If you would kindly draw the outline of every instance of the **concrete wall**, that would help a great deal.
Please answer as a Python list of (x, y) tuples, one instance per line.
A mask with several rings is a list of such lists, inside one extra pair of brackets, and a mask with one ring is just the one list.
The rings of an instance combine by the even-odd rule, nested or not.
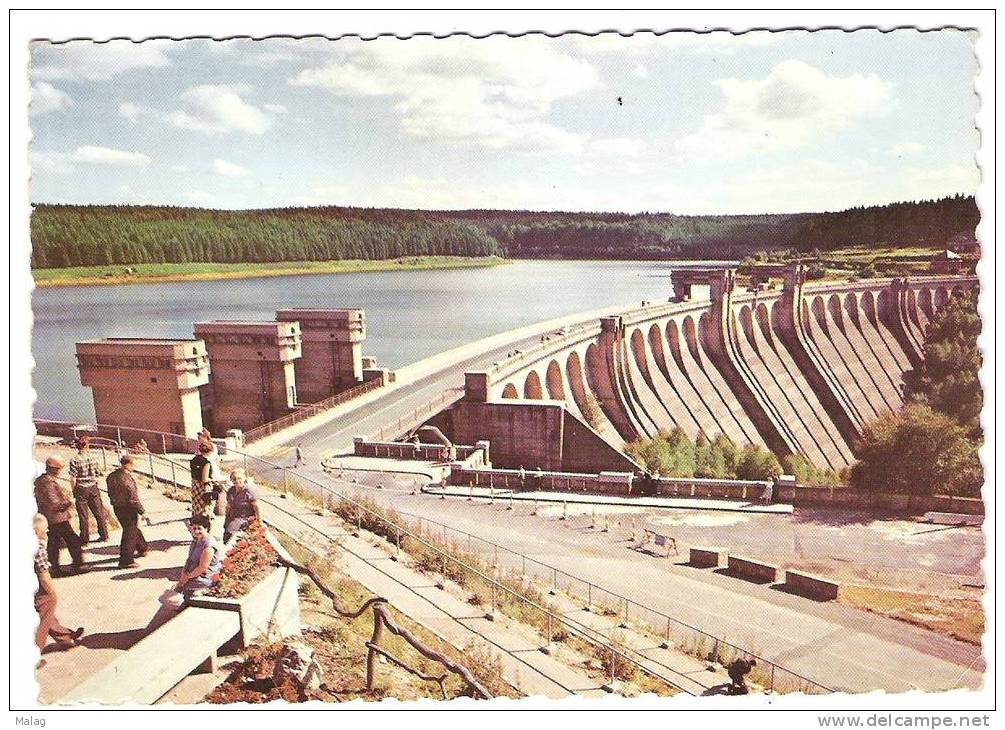
[(559, 472), (563, 467), (563, 435), (565, 420), (565, 410), (563, 404), (556, 402), (513, 400), (491, 402), (459, 401), (451, 411), (453, 440), (462, 443), (471, 444), (481, 440), (490, 441), (492, 451), (492, 462), (500, 467), (554, 470)]
[(509, 357), (494, 364), (483, 387), (492, 398), (563, 399), (568, 410), (617, 450), (634, 439), (651, 438), (662, 430), (680, 428), (692, 439), (702, 432), (711, 439), (722, 432), (740, 446), (750, 443), (767, 446), (780, 457), (798, 453), (814, 465), (839, 470), (854, 462), (854, 447), (864, 424), (903, 405), (903, 373), (918, 363), (928, 321), (950, 298), (977, 287), (975, 277), (941, 277), (807, 284), (798, 267), (776, 267), (785, 284), (749, 291), (739, 287), (729, 270), (689, 273), (680, 293), (693, 295), (695, 286), (708, 286), (698, 299), (652, 305), (596, 320), (599, 325), (578, 336), (545, 337), (534, 352)]

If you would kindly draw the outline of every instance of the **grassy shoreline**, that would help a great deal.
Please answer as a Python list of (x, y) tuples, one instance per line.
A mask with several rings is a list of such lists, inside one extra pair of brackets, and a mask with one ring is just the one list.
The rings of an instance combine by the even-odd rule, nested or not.
[(126, 285), (145, 283), (222, 280), (306, 275), (479, 268), (501, 265), (509, 262), (499, 257), (422, 256), (383, 260), (300, 261), (260, 263), (215, 263), (201, 262), (182, 264), (138, 264), (130, 266), (123, 264), (83, 267), (32, 269), (35, 286), (41, 288), (75, 286)]

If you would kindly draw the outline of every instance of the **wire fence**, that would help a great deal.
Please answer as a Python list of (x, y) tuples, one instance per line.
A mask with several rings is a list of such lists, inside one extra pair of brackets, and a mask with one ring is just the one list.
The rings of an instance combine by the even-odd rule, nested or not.
[[(493, 613), (503, 598), (524, 606), (545, 624), (549, 642), (560, 628), (609, 654), (611, 667), (626, 662), (654, 675), (653, 660), (628, 647), (617, 647), (602, 633), (531, 600), (501, 578), (505, 567), (516, 580), (538, 579), (552, 591), (579, 598), (589, 610), (619, 618), (619, 625), (644, 627), (664, 647), (673, 647), (695, 657), (725, 665), (737, 658), (755, 659), (758, 665), (752, 678), (771, 692), (832, 693), (830, 688), (790, 670), (758, 654), (567, 571), (455, 527), (411, 513), (395, 512), (404, 522), (397, 523), (378, 508), (369, 506), (339, 489), (277, 463), (233, 449), (225, 456), (232, 467), (241, 467), (259, 481), (288, 490), (292, 484), (319, 497), (325, 507), (351, 506), (350, 516), (355, 515), (359, 528), (364, 519), (380, 526), (399, 554), (406, 538), (432, 552), (441, 565), (449, 564), (483, 585)], [(169, 471), (162, 475), (179, 488), (188, 484), (188, 466), (169, 457), (143, 453), (152, 474), (158, 461)], [(102, 425), (90, 427), (90, 433), (115, 433), (114, 444), (123, 444), (123, 435), (150, 431)], [(51, 435), (74, 428), (74, 424), (40, 420), (35, 422), (38, 433)], [(198, 442), (177, 435), (163, 434), (165, 443), (185, 446), (174, 453), (191, 453)], [(491, 575), (455, 556), (449, 548), (459, 547), (491, 568)], [(679, 684), (666, 675), (676, 673), (670, 667), (656, 667), (656, 677), (681, 690), (689, 685), (684, 676), (679, 677)], [(107, 462), (106, 448), (116, 447), (97, 441)]]

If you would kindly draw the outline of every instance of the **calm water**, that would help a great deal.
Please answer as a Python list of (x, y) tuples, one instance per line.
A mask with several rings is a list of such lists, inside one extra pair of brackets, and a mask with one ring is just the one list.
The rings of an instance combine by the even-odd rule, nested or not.
[(36, 416), (45, 418), (91, 421), (94, 416), (90, 390), (80, 385), (74, 354), (75, 341), (107, 336), (192, 337), (193, 322), (212, 319), (272, 320), (278, 307), (361, 307), (366, 310), (368, 336), (363, 345), (363, 354), (375, 356), (380, 366), (396, 368), (456, 346), (517, 327), (560, 316), (611, 305), (626, 305), (646, 299), (665, 300), (670, 294), (670, 265), (664, 262), (573, 262), (520, 261), (488, 269), (346, 274), (120, 286), (37, 289), (33, 295), (34, 326), (32, 348), (36, 363), (33, 381), (37, 393)]

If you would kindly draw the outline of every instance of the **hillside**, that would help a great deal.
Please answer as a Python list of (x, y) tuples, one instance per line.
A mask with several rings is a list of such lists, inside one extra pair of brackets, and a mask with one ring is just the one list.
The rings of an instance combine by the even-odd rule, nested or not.
[(980, 216), (973, 197), (958, 196), (935, 201), (907, 202), (827, 213), (725, 216), (683, 216), (666, 213), (619, 214), (510, 211), (429, 211), (331, 207), (236, 211), (140, 206), (77, 206), (37, 205), (31, 218), (32, 268), (50, 268), (120, 264), (214, 262), (218, 263), (389, 259), (410, 256), (504, 256), (518, 258), (655, 259), (686, 258), (741, 258), (759, 251), (786, 249), (825, 251), (850, 245), (871, 248), (941, 246), (959, 234), (972, 235)]

